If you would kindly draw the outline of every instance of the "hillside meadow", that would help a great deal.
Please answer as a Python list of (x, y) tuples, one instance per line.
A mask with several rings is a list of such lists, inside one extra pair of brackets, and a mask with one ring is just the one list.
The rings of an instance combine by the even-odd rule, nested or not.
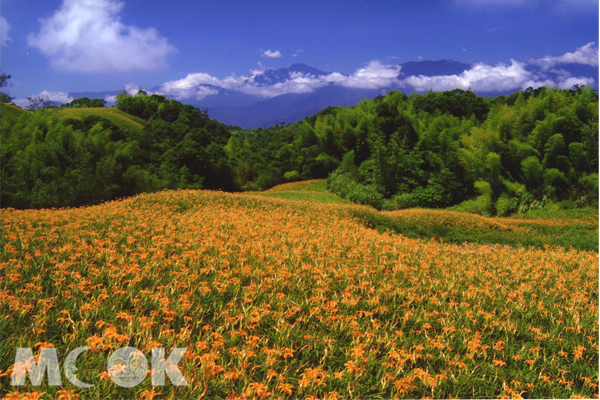
[(109, 121), (118, 126), (126, 126), (137, 131), (142, 131), (147, 122), (141, 118), (130, 115), (114, 107), (97, 107), (95, 108), (73, 108), (51, 109), (47, 111), (51, 114), (57, 114), (62, 119), (72, 118), (82, 120), (90, 116), (100, 117)]
[[(526, 241), (535, 236), (542, 242), (573, 225), (597, 237), (597, 211), (574, 211), (555, 218), (530, 213), (511, 218), (489, 218), (445, 210), (409, 210), (380, 212), (368, 207), (348, 204), (325, 191), (323, 180), (281, 185), (268, 192), (236, 194), (194, 190), (162, 191), (80, 208), (28, 210), (1, 209), (3, 249), (0, 258), (1, 306), (0, 389), (5, 399), (154, 398), (545, 398), (598, 397), (598, 252), (551, 244), (537, 246)], [(110, 380), (105, 368), (110, 354), (123, 346), (139, 348), (150, 359), (150, 348), (188, 348), (178, 367), (190, 386), (152, 386), (149, 377), (133, 389), (118, 386)], [(45, 347), (55, 347), (61, 361), (70, 350), (82, 346), (92, 347), (78, 358), (77, 378), (95, 386), (82, 390), (69, 384), (63, 373), (62, 386), (31, 386), (11, 387), (16, 347), (32, 347), (36, 356)], [(470, 232), (479, 240), (459, 242), (400, 233), (407, 225)], [(482, 234), (489, 231), (514, 241), (497, 245)]]

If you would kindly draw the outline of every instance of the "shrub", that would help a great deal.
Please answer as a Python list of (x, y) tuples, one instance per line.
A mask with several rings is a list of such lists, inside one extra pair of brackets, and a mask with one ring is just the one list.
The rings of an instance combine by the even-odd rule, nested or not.
[(300, 175), (299, 175), (298, 171), (294, 170), (295, 171), (290, 171), (285, 173), (284, 175), (284, 179), (287, 181), (296, 181), (300, 179)]
[(497, 200), (495, 205), (496, 209), (496, 214), (499, 216), (505, 216), (518, 210), (518, 198), (513, 198), (506, 194), (502, 194), (498, 200)]
[(560, 209), (573, 209), (577, 207), (574, 201), (570, 200), (564, 200), (560, 202), (559, 203), (558, 205)]
[(413, 190), (412, 196), (416, 203), (415, 206), (432, 207), (432, 208), (445, 206), (450, 203), (450, 199), (446, 190), (441, 185), (437, 184), (430, 184), (425, 187), (418, 187)]
[(540, 181), (541, 181), (543, 168), (536, 156), (530, 156), (521, 161), (521, 166), (525, 182), (528, 188), (532, 188), (537, 187)]
[(376, 208), (381, 209), (384, 199), (383, 195), (372, 185), (365, 185), (357, 182), (339, 169), (331, 174), (327, 181), (328, 189), (340, 196), (358, 204), (368, 205)]
[(494, 208), (492, 197), (492, 190), (490, 184), (485, 181), (480, 180), (475, 182), (474, 186), (479, 195), (479, 196), (474, 199), (467, 200), (458, 205), (456, 210), (461, 211), (488, 216), (492, 215)]
[(411, 193), (403, 193), (392, 197), (392, 199), (396, 205), (399, 209), (411, 208), (416, 207), (418, 203)]
[(580, 178), (577, 183), (577, 188), (578, 196), (575, 202), (578, 207), (589, 205), (593, 206), (597, 206), (598, 202), (598, 191), (599, 179), (598, 174), (594, 173), (593, 174), (585, 175)]
[(565, 193), (568, 187), (568, 184), (564, 174), (559, 170), (555, 168), (550, 168), (543, 171), (544, 185), (546, 186), (551, 197), (558, 197), (562, 194)]

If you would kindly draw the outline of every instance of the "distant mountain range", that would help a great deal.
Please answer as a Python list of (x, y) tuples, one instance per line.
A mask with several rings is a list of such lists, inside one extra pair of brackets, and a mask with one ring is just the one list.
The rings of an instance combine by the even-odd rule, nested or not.
[[(351, 106), (360, 102), (364, 99), (371, 99), (380, 94), (384, 95), (390, 90), (395, 90), (400, 88), (367, 89), (346, 87), (334, 85), (329, 85), (315, 89), (309, 93), (287, 93), (266, 100), (252, 95), (239, 96), (243, 93), (218, 88), (219, 94), (206, 97), (200, 101), (189, 100), (185, 102), (204, 109), (208, 109), (210, 117), (229, 125), (237, 125), (244, 128), (267, 127), (281, 122), (292, 123), (314, 114), (329, 106)], [(471, 65), (450, 60), (410, 62), (402, 64), (401, 72), (407, 76), (430, 76), (459, 74), (471, 68)], [(298, 75), (321, 77), (330, 74), (306, 65), (298, 63), (292, 65), (288, 68), (282, 68), (275, 70), (267, 70), (254, 78), (253, 82), (263, 85), (270, 85), (283, 84), (293, 76)], [(246, 100), (249, 104), (240, 104)], [(412, 89), (405, 91), (410, 94)], [(234, 102), (228, 102), (229, 98)]]
[(259, 127), (266, 127), (281, 123), (292, 123), (314, 114), (329, 106), (355, 105), (364, 99), (371, 99), (380, 94), (385, 94), (385, 91), (368, 89), (352, 89), (339, 86), (330, 85), (317, 89), (311, 93), (288, 93), (266, 100), (259, 101), (247, 106), (227, 108), (223, 107), (209, 109), (209, 116), (225, 124), (240, 126), (244, 128)]
[[(211, 93), (200, 100), (192, 98), (178, 100), (202, 109), (208, 109), (209, 116), (227, 125), (235, 125), (246, 128), (266, 127), (281, 123), (292, 123), (314, 114), (329, 106), (352, 106), (365, 99), (370, 99), (393, 90), (399, 90), (410, 95), (415, 89), (408, 84), (401, 86), (392, 83), (387, 87), (368, 88), (356, 87), (351, 84), (341, 85), (334, 84), (335, 80), (349, 79), (347, 74), (331, 74), (303, 64), (293, 64), (289, 68), (271, 69), (263, 71), (246, 80), (252, 87), (279, 88), (293, 81), (302, 83), (304, 78), (308, 83), (317, 81), (318, 85), (302, 92), (287, 93), (266, 99), (258, 94), (250, 94), (241, 90), (228, 89), (210, 84), (199, 84), (198, 88)], [(429, 82), (428, 77), (439, 77), (458, 76), (474, 68), (474, 65), (449, 60), (437, 61), (414, 61), (401, 64), (397, 75), (398, 79), (417, 77), (421, 81)], [(555, 76), (590, 77), (594, 79), (594, 85), (597, 90), (598, 67), (579, 64), (562, 64), (558, 67), (548, 70), (529, 63), (526, 70), (536, 72), (536, 76), (548, 77), (550, 72)], [(106, 92), (91, 92), (69, 93), (70, 97), (108, 98), (116, 95), (123, 91), (108, 91)], [(496, 89), (488, 92), (479, 90), (476, 94), (486, 96), (495, 96), (512, 93), (516, 89), (500, 90)], [(148, 91), (161, 94), (161, 87), (154, 87)], [(172, 99), (177, 97), (166, 94)]]

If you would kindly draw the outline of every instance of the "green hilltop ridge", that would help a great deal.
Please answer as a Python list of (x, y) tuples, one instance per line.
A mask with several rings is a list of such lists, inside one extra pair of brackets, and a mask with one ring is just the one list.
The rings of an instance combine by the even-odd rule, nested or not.
[[(344, 200), (388, 211), (414, 207), (445, 208), (487, 215), (507, 215), (554, 204), (564, 209), (596, 205), (598, 200), (598, 94), (589, 87), (575, 87), (569, 90), (543, 88), (490, 98), (462, 90), (408, 96), (397, 91), (348, 107), (329, 107), (297, 123), (245, 130), (229, 127), (209, 118), (206, 112), (159, 95), (148, 95), (142, 91), (133, 96), (124, 93), (117, 96), (116, 107), (80, 107), (90, 102), (75, 101), (67, 108), (28, 111), (6, 104), (1, 105), (2, 121), (2, 207), (37, 208), (88, 205), (145, 192), (181, 188), (261, 191), (286, 182), (326, 178), (327, 188)], [(297, 193), (289, 196), (315, 196)]]
[(52, 110), (50, 112), (56, 112), (60, 119), (74, 118), (76, 119), (83, 120), (87, 117), (93, 116), (103, 118), (118, 126), (126, 126), (138, 130), (143, 130), (147, 122), (141, 118), (131, 115), (115, 107), (97, 107), (95, 108), (71, 108)]
[[(146, 121), (141, 118), (131, 115), (115, 107), (95, 107), (93, 108), (48, 108), (44, 111), (50, 114), (56, 114), (60, 120), (73, 119), (84, 120), (88, 117), (98, 117), (106, 120), (117, 126), (125, 126), (140, 131), (144, 129)], [(10, 104), (0, 104), (2, 118), (8, 120), (12, 126), (23, 113), (32, 112)]]

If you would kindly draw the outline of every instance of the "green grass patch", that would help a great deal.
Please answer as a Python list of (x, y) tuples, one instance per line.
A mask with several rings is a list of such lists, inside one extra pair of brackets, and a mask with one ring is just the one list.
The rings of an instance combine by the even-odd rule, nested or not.
[(147, 122), (142, 119), (128, 114), (114, 107), (100, 107), (96, 108), (81, 108), (59, 109), (54, 109), (48, 110), (48, 112), (57, 113), (59, 117), (65, 119), (69, 118), (82, 119), (88, 116), (96, 116), (104, 118), (108, 120), (116, 125), (121, 126), (125, 125), (139, 131), (142, 131)]
[(4, 121), (10, 122), (10, 125), (14, 125), (16, 123), (20, 116), (30, 111), (19, 108), (19, 107), (7, 104), (0, 104), (0, 118)]
[(255, 193), (263, 196), (270, 197), (281, 198), (291, 200), (312, 201), (324, 203), (345, 204), (353, 204), (348, 200), (344, 199), (337, 195), (327, 190), (326, 186), (327, 184), (325, 180), (310, 180), (306, 181), (294, 182), (276, 186), (264, 192)]
[(544, 219), (559, 219), (582, 220), (594, 221), (598, 222), (598, 218), (599, 216), (597, 208), (588, 207), (569, 209), (560, 209), (556, 207), (544, 207), (546, 208), (534, 209), (522, 214), (513, 214), (510, 218)]
[[(443, 218), (444, 210), (421, 210), (423, 214), (416, 218), (409, 213), (413, 210), (407, 210), (407, 214), (395, 213), (384, 213), (364, 207), (351, 209), (350, 214), (369, 227), (379, 231), (400, 234), (410, 238), (435, 239), (450, 243), (460, 244), (465, 242), (492, 245), (504, 245), (514, 247), (528, 247), (541, 248), (552, 246), (599, 252), (597, 219), (590, 221), (589, 217), (594, 215), (594, 210), (572, 210), (580, 212), (571, 214), (572, 219), (554, 218), (547, 215), (542, 219), (529, 214), (526, 218), (490, 218), (464, 213), (448, 212), (448, 218)], [(588, 219), (574, 219), (575, 216), (586, 216)], [(464, 214), (464, 219), (460, 218), (460, 214)], [(432, 215), (426, 212), (432, 211)]]
[(312, 201), (324, 203), (347, 204), (352, 204), (351, 202), (331, 193), (308, 192), (298, 191), (289, 191), (285, 192), (266, 192), (256, 193), (263, 196), (280, 198), (292, 200)]
[[(350, 215), (368, 227), (379, 231), (402, 235), (411, 238), (442, 240), (449, 243), (461, 244), (466, 242), (490, 245), (504, 245), (514, 247), (526, 247), (541, 248), (552, 246), (599, 252), (598, 225), (598, 210), (590, 207), (579, 209), (559, 209), (555, 207), (531, 210), (523, 214), (516, 214), (509, 217), (486, 217), (469, 213), (446, 210), (412, 209), (392, 212), (382, 212), (367, 206), (348, 207)], [(326, 180), (309, 180), (278, 185), (264, 192), (256, 193), (262, 196), (298, 200), (349, 205), (353, 203), (326, 190)]]

